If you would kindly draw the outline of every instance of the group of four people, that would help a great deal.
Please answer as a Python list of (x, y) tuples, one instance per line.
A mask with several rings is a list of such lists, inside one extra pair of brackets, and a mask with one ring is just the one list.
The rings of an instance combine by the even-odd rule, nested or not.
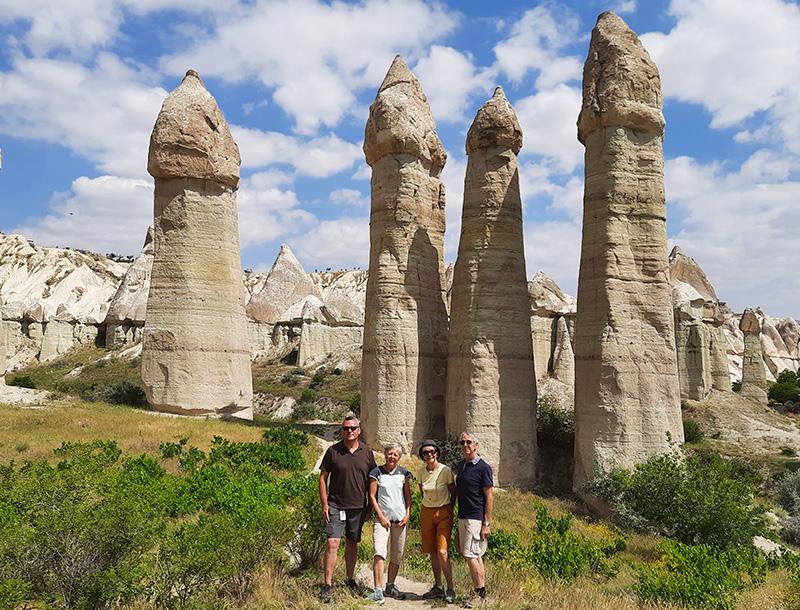
[[(395, 581), (403, 560), (406, 536), (411, 509), (410, 471), (398, 465), (404, 450), (397, 443), (384, 447), (385, 464), (378, 466), (370, 449), (360, 438), (360, 421), (349, 415), (342, 423), (342, 440), (327, 449), (320, 466), (319, 492), (327, 535), (327, 547), (324, 560), (324, 581), (321, 591), (323, 601), (330, 602), (333, 596), (332, 582), (341, 538), (345, 538), (345, 557), (347, 584), (353, 592), (358, 589), (354, 576), (358, 547), (364, 522), (374, 513), (373, 537), (374, 545), (373, 568), (374, 587), (367, 598), (381, 604), (386, 596), (404, 600), (405, 595), (398, 590)], [(439, 462), (441, 450), (436, 441), (427, 438), (419, 444), (418, 454), (424, 463), (416, 478), (422, 495), (420, 526), (423, 553), (430, 554), (434, 583), (423, 599), (441, 599), (451, 604), (455, 601), (449, 546), (453, 526), (455, 501), (458, 500), (458, 548), (469, 568), (474, 590), (465, 600), (464, 607), (471, 607), (476, 599), (483, 600), (486, 595), (483, 556), (487, 547), (493, 503), (493, 468), (478, 455), (478, 440), (474, 433), (463, 432), (459, 439), (463, 458), (453, 470)], [(384, 587), (384, 568), (387, 557), (389, 561), (387, 581)]]

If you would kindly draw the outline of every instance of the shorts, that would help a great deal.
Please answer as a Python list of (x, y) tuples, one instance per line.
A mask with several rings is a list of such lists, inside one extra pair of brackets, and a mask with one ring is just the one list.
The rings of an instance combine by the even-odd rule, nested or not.
[(422, 507), (420, 519), (420, 527), (422, 542), (422, 552), (428, 554), (432, 553), (438, 550), (447, 550), (452, 533), (453, 521), (453, 508), (452, 503), (441, 507)]
[[(348, 539), (354, 542), (360, 542), (361, 538), (363, 523), (366, 518), (366, 509), (342, 509), (329, 505), (329, 521), (326, 525), (326, 533), (328, 538), (342, 539), (343, 535)], [(344, 519), (341, 518), (344, 513)]]
[(374, 547), (374, 556), (379, 556), (385, 559), (387, 558), (387, 547), (389, 550), (389, 561), (397, 565), (401, 565), (403, 560), (407, 530), (407, 525), (400, 526), (392, 523), (389, 529), (384, 528), (378, 521), (375, 521), (373, 533)]
[(487, 549), (488, 543), (487, 539), (481, 540), (481, 535), (482, 521), (473, 519), (458, 519), (459, 539), (459, 550), (462, 556), (466, 558), (479, 558), (483, 556)]

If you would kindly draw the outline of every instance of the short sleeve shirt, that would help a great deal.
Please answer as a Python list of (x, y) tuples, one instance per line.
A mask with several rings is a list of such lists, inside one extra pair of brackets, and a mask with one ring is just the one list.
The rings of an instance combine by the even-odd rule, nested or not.
[(397, 466), (393, 472), (388, 472), (384, 466), (374, 468), (368, 476), (378, 482), (376, 498), (379, 506), (384, 515), (391, 521), (400, 521), (405, 517), (406, 509), (405, 498), (403, 490), (406, 479), (412, 474), (403, 467)]
[(342, 440), (328, 448), (321, 462), (320, 470), (330, 473), (328, 494), (329, 504), (339, 509), (357, 509), (364, 508), (367, 503), (367, 484), (370, 471), (375, 468), (376, 464), (373, 453), (365, 443), (361, 440), (355, 451), (351, 453)]
[(418, 478), (422, 487), (422, 505), (426, 507), (435, 508), (441, 507), (450, 504), (450, 498), (449, 485), (455, 482), (452, 470), (446, 465), (440, 463), (434, 471), (429, 472), (424, 465), (419, 471)]
[(467, 519), (484, 520), (486, 500), (484, 489), (493, 486), (493, 476), (491, 466), (479, 456), (476, 462), (461, 460), (456, 467), (456, 487), (459, 505), (458, 514), (458, 519)]

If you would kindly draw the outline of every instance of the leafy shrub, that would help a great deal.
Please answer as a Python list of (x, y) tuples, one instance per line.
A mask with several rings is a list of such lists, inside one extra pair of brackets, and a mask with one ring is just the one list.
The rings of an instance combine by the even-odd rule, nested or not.
[(526, 551), (517, 534), (498, 528), (492, 532), (492, 534), (488, 539), (488, 544), (486, 553), (489, 559), (500, 561), (524, 562), (526, 558)]
[(357, 418), (360, 414), (361, 401), (361, 397), (360, 393), (355, 393), (348, 399), (347, 403), (347, 407)]
[(786, 446), (782, 446), (781, 445), (780, 450), (781, 455), (789, 457), (796, 457), (797, 455), (797, 450), (792, 447)]
[(737, 380), (732, 383), (732, 391), (735, 392), (740, 392), (742, 386), (742, 382), (741, 380)]
[(552, 580), (571, 580), (582, 574), (589, 573), (610, 578), (616, 575), (620, 569), (618, 563), (610, 558), (614, 553), (625, 549), (624, 540), (619, 539), (596, 542), (571, 531), (572, 515), (568, 513), (556, 518), (551, 516), (543, 504), (536, 502), (535, 507), (537, 515), (535, 535), (527, 552), (529, 562), (535, 567), (544, 578)]
[(667, 539), (662, 545), (662, 558), (654, 564), (633, 566), (638, 578), (634, 591), (645, 601), (664, 601), (692, 607), (716, 610), (733, 610), (738, 596), (747, 586), (764, 583), (768, 564), (763, 556), (751, 546), (733, 547), (720, 552), (706, 545), (688, 545)]
[(320, 389), (323, 386), (326, 379), (324, 369), (319, 369), (314, 375), (309, 385), (309, 388), (316, 390)]
[(776, 487), (776, 494), (779, 504), (791, 515), (800, 516), (800, 470), (785, 472), (782, 477), (778, 480)]
[(298, 403), (314, 403), (317, 398), (317, 392), (313, 389), (307, 388), (302, 391)]
[(323, 522), (321, 518), (318, 491), (318, 478), (314, 476), (298, 477), (291, 485), (296, 485), (295, 492), (290, 495), (295, 498), (295, 508), (291, 518), (291, 526), (286, 528), (293, 533), (288, 544), (288, 551), (296, 566), (300, 570), (316, 566), (320, 559), (327, 545), (327, 536)]
[(768, 391), (768, 396), (771, 401), (782, 404), (793, 402), (800, 402), (800, 387), (794, 383), (783, 382), (785, 383), (778, 382), (771, 385)]
[(688, 419), (683, 422), (684, 434), (685, 443), (697, 443), (703, 440), (704, 434), (698, 422), (692, 419)]
[(537, 400), (537, 436), (541, 444), (571, 445), (574, 441), (575, 425), (574, 412), (557, 407), (549, 397), (543, 396)]
[(36, 387), (35, 383), (31, 377), (27, 375), (14, 375), (7, 381), (8, 385), (24, 388), (33, 389)]
[(781, 530), (780, 534), (782, 539), (791, 544), (800, 545), (800, 516), (793, 516), (793, 515), (780, 520)]
[(765, 508), (755, 503), (756, 485), (751, 474), (735, 462), (723, 459), (714, 453), (681, 459), (673, 453), (651, 457), (647, 462), (637, 465), (634, 470), (618, 469), (597, 478), (586, 487), (588, 491), (606, 501), (611, 507), (613, 515), (624, 525), (657, 530), (686, 544), (706, 544), (719, 548), (749, 544), (753, 536), (763, 533), (765, 526)]
[(112, 404), (122, 404), (134, 406), (145, 406), (147, 403), (146, 395), (142, 387), (128, 381), (123, 381), (119, 383), (106, 386), (93, 386), (82, 391), (80, 396), (85, 400), (92, 402), (102, 401)]
[(776, 381), (778, 383), (787, 383), (795, 385), (800, 385), (800, 376), (795, 372), (789, 369), (785, 369), (777, 376)]

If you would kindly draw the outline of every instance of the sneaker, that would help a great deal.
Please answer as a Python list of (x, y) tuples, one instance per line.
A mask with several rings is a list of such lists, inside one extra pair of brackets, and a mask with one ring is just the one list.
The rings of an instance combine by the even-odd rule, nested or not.
[(323, 584), (320, 590), (319, 597), (321, 602), (327, 604), (333, 602), (333, 587), (327, 584)]
[(434, 585), (429, 591), (422, 595), (422, 599), (427, 600), (432, 600), (443, 599), (445, 595), (445, 591), (442, 587), (438, 585)]
[(394, 583), (387, 583), (385, 590), (385, 595), (392, 598), (399, 600), (406, 600), (406, 594), (398, 590), (398, 589)]
[(448, 588), (445, 593), (444, 600), (447, 604), (451, 604), (454, 603), (455, 599), (455, 594), (454, 589), (450, 588)]
[(384, 592), (380, 589), (376, 587), (373, 591), (368, 594), (365, 598), (366, 600), (371, 601), (379, 605), (381, 605), (385, 603)]

